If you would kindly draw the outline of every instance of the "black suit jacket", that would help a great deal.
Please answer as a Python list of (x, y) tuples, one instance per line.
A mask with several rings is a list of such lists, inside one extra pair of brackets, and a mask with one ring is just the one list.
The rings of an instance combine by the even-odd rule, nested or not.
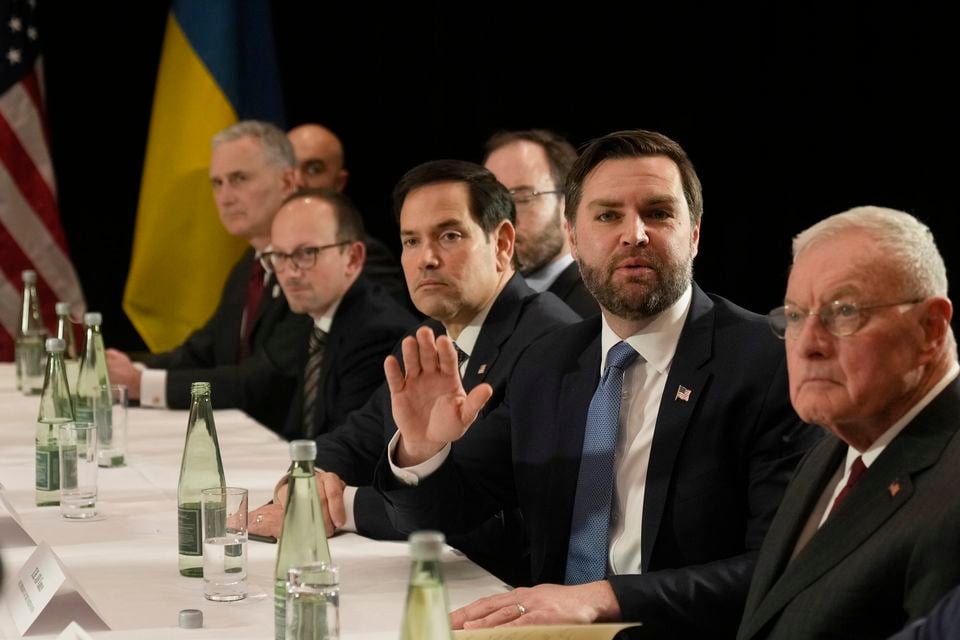
[(830, 435), (804, 459), (790, 485), (761, 550), (738, 638), (883, 638), (899, 630), (906, 622), (926, 614), (943, 594), (960, 581), (960, 438), (955, 436), (960, 424), (960, 381), (955, 380), (930, 403), (883, 451), (837, 509), (791, 561), (797, 539), (826, 486), (847, 453), (848, 445)]
[(583, 318), (588, 318), (600, 313), (599, 306), (592, 294), (584, 286), (578, 264), (574, 262), (565, 268), (547, 290), (558, 297)]
[[(333, 430), (344, 422), (350, 412), (362, 406), (384, 381), (383, 362), (396, 343), (416, 325), (417, 321), (411, 313), (397, 302), (380, 286), (371, 284), (361, 275), (344, 296), (336, 310), (328, 335), (322, 361), (318, 403), (315, 412), (314, 435), (318, 436)], [(304, 346), (302, 364), (297, 384), (297, 389), (283, 435), (290, 440), (303, 437), (303, 369), (306, 363), (307, 346)]]
[[(464, 387), (468, 390), (483, 382), (493, 386), (493, 396), (480, 414), (485, 415), (502, 401), (507, 381), (519, 358), (534, 340), (560, 327), (577, 322), (578, 316), (551, 294), (538, 294), (528, 287), (521, 276), (515, 274), (495, 300), (483, 324), (463, 378)], [(391, 410), (389, 389), (383, 384), (365, 406), (351, 414), (342, 427), (318, 439), (317, 467), (336, 472), (348, 485), (359, 487), (354, 506), (354, 515), (360, 534), (383, 539), (400, 539), (406, 537), (396, 530), (388, 519), (382, 497), (371, 488), (374, 470), (388, 442), (397, 430)], [(451, 544), (464, 550), (474, 559), (513, 584), (528, 582), (525, 566), (518, 573), (508, 566), (511, 558), (523, 557), (525, 542), (516, 539), (517, 530), (502, 531), (516, 525), (516, 521), (492, 513), (498, 520), (476, 523), (482, 525), (481, 532), (470, 536), (451, 539)], [(444, 334), (444, 327), (437, 321), (429, 320), (422, 324), (431, 327), (437, 335)], [(509, 543), (502, 543), (504, 538), (510, 539)]]
[(281, 290), (272, 276), (266, 287), (251, 330), (251, 354), (240, 359), (241, 323), (246, 297), (246, 291), (254, 254), (252, 249), (246, 251), (228, 275), (219, 304), (213, 315), (203, 327), (191, 334), (183, 344), (171, 351), (147, 356), (143, 361), (148, 367), (167, 370), (166, 386), (167, 404), (172, 409), (184, 409), (190, 406), (190, 384), (195, 381), (210, 381), (212, 386), (212, 400), (214, 408), (240, 408), (263, 424), (284, 424), (296, 386), (298, 371), (302, 369), (302, 354), (313, 322), (309, 317), (292, 313)]
[[(642, 564), (629, 573), (609, 577), (624, 619), (666, 629), (669, 637), (733, 637), (744, 602), (755, 556), (794, 466), (819, 433), (799, 420), (789, 405), (783, 344), (772, 335), (765, 320), (720, 298), (708, 297), (694, 285), (693, 299), (668, 375), (653, 438), (646, 480), (641, 534)], [(588, 406), (599, 381), (601, 319), (597, 317), (557, 331), (531, 346), (515, 368), (504, 403), (485, 419), (472, 425), (440, 470), (412, 489), (395, 482), (385, 460), (378, 469), (377, 484), (394, 508), (398, 526), (402, 531), (435, 526), (452, 533), (472, 526), (492, 510), (519, 505), (530, 541), (532, 577), (538, 583), (563, 581)], [(680, 385), (693, 391), (687, 401), (677, 398)]]

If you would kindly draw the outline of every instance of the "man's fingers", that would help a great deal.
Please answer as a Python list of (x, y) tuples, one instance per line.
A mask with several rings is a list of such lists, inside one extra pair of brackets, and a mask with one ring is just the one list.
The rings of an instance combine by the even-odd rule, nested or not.
[(403, 367), (407, 377), (414, 377), (419, 376), (421, 370), (418, 343), (416, 338), (407, 336), (409, 337), (404, 338), (401, 344), (401, 348), (403, 359)]
[(447, 336), (440, 336), (436, 342), (436, 348), (440, 370), (443, 375), (448, 376), (452, 374), (459, 376), (459, 364), (456, 349), (452, 340)]
[(388, 355), (384, 361), (384, 369), (386, 381), (391, 394), (398, 393), (404, 389), (404, 374), (396, 357), (392, 355)]
[(419, 355), (419, 363), (422, 374), (435, 373), (439, 367), (438, 363), (437, 344), (432, 330), (427, 327), (422, 327), (416, 332)]
[(336, 474), (332, 473), (324, 473), (320, 475), (318, 485), (322, 496), (326, 503), (326, 508), (335, 527), (342, 527), (346, 521), (345, 505), (343, 499), (343, 490), (344, 484)]
[(452, 628), (456, 629), (465, 628), (467, 624), (484, 618), (494, 612), (502, 608), (511, 602), (510, 598), (511, 594), (498, 594), (481, 598), (463, 607), (452, 612), (450, 616)]
[(474, 387), (467, 396), (461, 408), (461, 418), (465, 424), (469, 424), (473, 422), (481, 409), (493, 395), (493, 389), (489, 384), (483, 383)]

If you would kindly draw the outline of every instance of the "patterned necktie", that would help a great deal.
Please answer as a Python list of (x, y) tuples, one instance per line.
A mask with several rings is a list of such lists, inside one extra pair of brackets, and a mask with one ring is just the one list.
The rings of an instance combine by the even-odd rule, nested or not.
[(606, 574), (609, 539), (610, 515), (615, 473), (614, 466), (618, 432), (624, 371), (639, 355), (627, 342), (619, 342), (608, 351), (605, 371), (590, 403), (587, 418), (576, 490), (566, 568), (565, 584), (580, 584), (602, 579)]
[(259, 259), (254, 259), (251, 268), (246, 293), (241, 338), (240, 359), (244, 358), (252, 354), (252, 329), (256, 319), (256, 314), (263, 297), (265, 271)]
[(308, 357), (304, 372), (303, 423), (303, 437), (311, 439), (315, 437), (316, 426), (315, 421), (321, 375), (321, 368), (327, 337), (327, 333), (315, 325), (309, 339)]
[(862, 456), (858, 456), (855, 460), (851, 467), (850, 473), (846, 484), (837, 495), (833, 503), (829, 512), (828, 519), (833, 514), (855, 485), (860, 479), (867, 468), (863, 462)]
[(457, 354), (458, 366), (458, 371), (462, 371), (463, 363), (469, 358), (468, 354), (461, 349), (454, 341), (453, 343), (454, 347)]

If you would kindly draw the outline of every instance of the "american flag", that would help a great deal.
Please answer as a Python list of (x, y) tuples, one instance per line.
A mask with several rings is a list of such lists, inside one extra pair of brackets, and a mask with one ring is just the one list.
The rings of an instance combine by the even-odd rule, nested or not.
[(71, 302), (74, 315), (82, 313), (84, 305), (80, 284), (69, 258), (66, 240), (60, 223), (52, 165), (49, 152), (42, 87), (41, 39), (36, 20), (36, 0), (0, 0), (0, 360), (12, 360), (14, 339), (19, 325), (20, 298), (22, 289), (21, 272), (25, 269), (32, 269), (38, 272), (38, 288), (44, 317), (49, 330), (55, 330), (54, 304), (59, 300)]

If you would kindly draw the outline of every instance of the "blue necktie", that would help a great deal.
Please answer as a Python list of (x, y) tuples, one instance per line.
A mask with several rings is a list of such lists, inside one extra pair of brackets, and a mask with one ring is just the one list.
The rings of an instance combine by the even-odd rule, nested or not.
[(609, 543), (610, 513), (613, 490), (615, 453), (617, 442), (624, 370), (640, 355), (629, 344), (621, 341), (612, 347), (607, 355), (606, 368), (589, 406), (575, 497), (566, 567), (565, 584), (581, 584), (605, 578)]

